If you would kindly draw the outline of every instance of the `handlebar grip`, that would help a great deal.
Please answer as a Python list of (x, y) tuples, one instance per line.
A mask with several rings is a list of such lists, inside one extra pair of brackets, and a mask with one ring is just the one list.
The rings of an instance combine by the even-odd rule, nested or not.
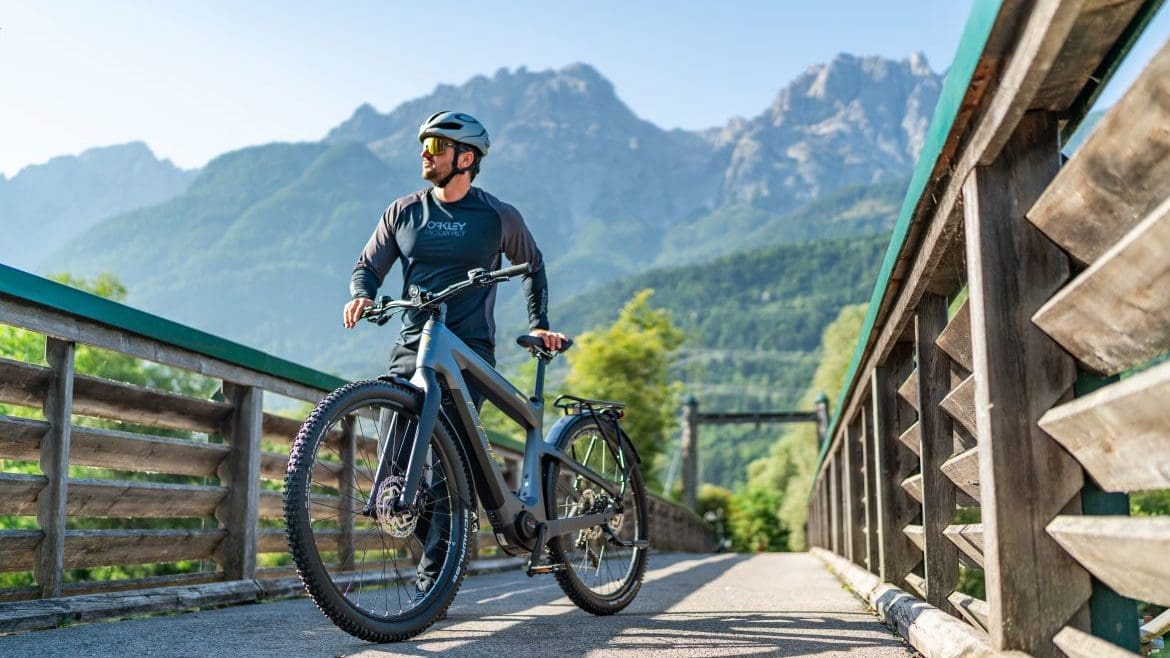
[(520, 263), (522, 264), (515, 265), (488, 273), (488, 276), (493, 278), (504, 277), (508, 278), (519, 275), (531, 273), (529, 263)]

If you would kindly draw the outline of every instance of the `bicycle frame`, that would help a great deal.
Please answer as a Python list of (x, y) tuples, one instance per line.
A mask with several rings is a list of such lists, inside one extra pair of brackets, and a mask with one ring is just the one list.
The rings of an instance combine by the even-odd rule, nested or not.
[[(579, 531), (611, 521), (616, 512), (612, 506), (604, 512), (549, 520), (546, 507), (543, 468), (551, 459), (556, 461), (610, 494), (615, 501), (621, 496), (618, 488), (595, 471), (569, 458), (556, 446), (567, 420), (558, 421), (542, 441), (544, 399), (524, 395), (445, 326), (441, 312), (426, 323), (422, 331), (415, 371), (410, 383), (423, 393), (423, 403), (407, 467), (404, 486), (398, 505), (406, 509), (417, 499), (422, 470), (435, 424), (442, 413), (440, 378), (453, 399), (454, 418), (447, 418), (456, 431), (456, 440), (462, 443), (477, 494), (499, 541), (532, 550), (535, 559), (547, 538)], [(512, 493), (492, 455), (492, 450), (469, 391), (468, 382), (527, 432), (520, 490)], [(383, 455), (378, 471), (383, 473), (388, 455)]]

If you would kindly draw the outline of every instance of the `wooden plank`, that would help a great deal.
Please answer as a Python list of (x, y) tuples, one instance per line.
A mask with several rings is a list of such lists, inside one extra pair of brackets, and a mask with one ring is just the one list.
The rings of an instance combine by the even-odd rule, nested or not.
[[(70, 465), (207, 477), (214, 476), (219, 463), (230, 449), (227, 445), (202, 443), (190, 440), (159, 437), (135, 433), (78, 426), (74, 425), (71, 430)], [(30, 461), (38, 460), (42, 435), (49, 430), (46, 422), (0, 415), (0, 458)]]
[(923, 495), (922, 492), (922, 475), (918, 474), (907, 478), (901, 482), (901, 488), (911, 496), (916, 501), (921, 504)]
[(976, 435), (975, 408), (975, 376), (970, 375), (951, 391), (946, 396), (940, 403), (943, 410), (972, 436)]
[(872, 378), (872, 400), (875, 460), (878, 470), (876, 485), (879, 545), (877, 574), (881, 580), (903, 587), (905, 574), (911, 572), (921, 560), (921, 551), (915, 549), (902, 530), (920, 514), (920, 505), (897, 485), (918, 467), (918, 457), (893, 437), (899, 437), (901, 428), (912, 422), (916, 412), (897, 394), (897, 384), (903, 381), (912, 368), (912, 345), (904, 343), (891, 353), (888, 361), (874, 370)]
[(1099, 373), (1114, 374), (1145, 361), (1170, 349), (1170, 256), (1170, 196), (1070, 284), (1061, 290), (1034, 315), (1034, 321), (1091, 370)]
[(43, 533), (39, 530), (0, 530), (0, 572), (15, 571), (25, 571), (33, 569), (36, 561), (36, 549), (41, 540)]
[[(207, 400), (201, 400), (90, 376), (75, 375), (73, 391), (73, 413), (175, 429), (211, 433), (218, 432), (220, 423), (231, 408), (227, 405)], [(50, 369), (0, 358), (0, 402), (29, 406), (39, 406), (49, 381)]]
[[(266, 451), (261, 451), (259, 477), (268, 480), (283, 481), (287, 470), (288, 454)], [(341, 467), (339, 462), (325, 462), (319, 459), (314, 465), (313, 483), (332, 487), (336, 489), (339, 485), (339, 478)]]
[(1170, 397), (1170, 361), (1052, 409), (1040, 419), (1039, 425), (1074, 456), (1104, 491), (1122, 492), (1170, 488), (1170, 465), (1164, 457), (1170, 454), (1170, 419), (1165, 410)]
[(961, 592), (956, 591), (949, 594), (948, 599), (957, 612), (971, 625), (984, 631), (988, 630), (989, 607), (987, 602)]
[(7, 359), (0, 358), (0, 403), (6, 403), (32, 407), (41, 407), (44, 394), (49, 381), (49, 369), (42, 366), (33, 365)]
[(69, 483), (68, 512), (71, 517), (169, 518), (209, 517), (213, 514), (216, 506), (227, 493), (226, 488), (211, 486), (85, 479), (71, 479)]
[(66, 568), (74, 568), (204, 559), (211, 558), (215, 549), (227, 534), (222, 530), (68, 530), (65, 537), (64, 560)]
[(28, 475), (0, 472), (0, 515), (18, 515), (31, 516), (36, 514), (37, 497), (48, 481), (43, 475)]
[(256, 564), (257, 524), (259, 516), (259, 492), (263, 411), (263, 390), (255, 388), (224, 383), (224, 395), (231, 403), (232, 411), (227, 429), (231, 452), (221, 464), (219, 470), (220, 481), (229, 491), (217, 508), (215, 514), (228, 535), (217, 548), (216, 560), (222, 567), (227, 580), (252, 579), (255, 575)]
[(1064, 627), (1053, 639), (1054, 644), (1069, 658), (1136, 658), (1138, 655), (1102, 639), (1072, 627)]
[(74, 393), (74, 414), (92, 416), (164, 428), (207, 433), (217, 433), (231, 410), (229, 405), (209, 400), (203, 400), (96, 377), (79, 375), (75, 378)]
[(1170, 605), (1170, 562), (1166, 558), (1167, 548), (1170, 544), (1170, 517), (1057, 516), (1047, 527), (1048, 533), (1071, 555), (1097, 578), (1122, 595), (1141, 601)]
[(210, 444), (191, 440), (170, 438), (118, 431), (74, 426), (73, 433), (71, 464), (78, 465), (127, 470), (207, 477), (215, 477), (219, 465), (230, 451), (230, 447), (223, 444)]
[(141, 336), (116, 329), (54, 309), (0, 295), (0, 317), (8, 324), (64, 339), (108, 349), (165, 365), (176, 367), (216, 379), (256, 386), (295, 399), (316, 403), (329, 392), (250, 370), (246, 368)]
[(912, 524), (904, 527), (903, 532), (908, 539), (921, 551), (925, 551), (925, 539), (923, 527), (924, 526)]
[(1031, 105), (1032, 109), (1046, 109), (1056, 112), (1063, 112), (1074, 102), (1101, 65), (1143, 4), (1143, 0), (1087, 0), (1083, 5), (1049, 72)]
[(1032, 313), (1068, 280), (1069, 264), (1064, 254), (1021, 216), (1052, 178), (1059, 164), (1056, 117), (1042, 113), (1029, 113), (995, 165), (978, 169), (967, 179), (964, 196), (977, 421), (987, 599), (991, 607), (989, 635), (995, 648), (1021, 650), (1037, 656), (1053, 656), (1051, 639), (1086, 602), (1092, 590), (1089, 577), (1046, 534), (1043, 527), (1077, 496), (1083, 485), (1083, 474), (1077, 462), (1035, 425), (1041, 415), (1067, 394), (1076, 377), (1076, 366), (1067, 354), (1031, 322)]
[(267, 413), (263, 414), (263, 440), (289, 445), (295, 440), (303, 421), (272, 414)]
[(971, 335), (970, 322), (969, 297), (962, 304), (955, 314), (948, 322), (946, 327), (938, 338), (937, 345), (946, 353), (949, 358), (968, 372), (972, 371)]
[(919, 426), (916, 421), (904, 432), (898, 437), (900, 442), (905, 446), (911, 450), (913, 454), (920, 457), (921, 451), (921, 436)]
[(905, 575), (905, 581), (912, 591), (919, 597), (925, 600), (927, 598), (928, 586), (927, 580), (921, 576), (915, 573), (910, 573)]
[(960, 453), (949, 459), (941, 465), (940, 469), (954, 485), (969, 497), (977, 506), (981, 498), (980, 488), (979, 453), (977, 447)]
[(45, 486), (38, 496), (36, 510), (37, 524), (45, 534), (37, 549), (37, 560), (34, 573), (42, 598), (59, 597), (63, 580), (63, 555), (67, 510), (68, 476), (74, 394), (77, 381), (74, 372), (75, 344), (51, 337), (46, 337), (45, 356), (48, 367), (48, 379), (45, 388), (43, 410), (49, 428), (41, 441), (39, 459), (41, 470), (46, 478)]
[(898, 388), (898, 393), (901, 398), (911, 405), (915, 410), (919, 410), (919, 401), (918, 382), (919, 374), (917, 369), (913, 370)]
[[(353, 536), (356, 549), (360, 550), (364, 547), (369, 549), (380, 548), (400, 548), (404, 546), (403, 541), (390, 537), (377, 528), (367, 527), (355, 529)], [(257, 553), (284, 553), (289, 551), (286, 534), (283, 530), (273, 530), (269, 529), (258, 532), (257, 547)], [(314, 532), (315, 543), (319, 550), (326, 551), (338, 551), (341, 533), (337, 528), (331, 530), (318, 530)]]
[(945, 529), (943, 534), (977, 567), (982, 568), (984, 564), (983, 531), (983, 524), (952, 525)]
[(916, 358), (919, 376), (919, 422), (921, 441), (921, 467), (923, 518), (925, 541), (925, 577), (928, 584), (927, 602), (946, 612), (955, 613), (946, 597), (958, 586), (958, 550), (942, 536), (942, 532), (953, 520), (956, 508), (956, 488), (939, 469), (953, 452), (952, 422), (940, 408), (950, 388), (951, 365), (945, 354), (935, 343), (947, 324), (947, 301), (941, 295), (927, 294), (920, 301), (916, 321)]
[(1082, 263), (1093, 263), (1170, 195), (1170, 43), (1166, 43), (1157, 53), (1127, 92), (1109, 111), (1028, 213), (1029, 220)]

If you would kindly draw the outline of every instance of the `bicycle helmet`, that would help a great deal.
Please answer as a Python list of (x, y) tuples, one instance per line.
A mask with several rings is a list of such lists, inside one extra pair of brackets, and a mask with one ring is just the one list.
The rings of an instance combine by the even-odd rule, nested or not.
[(477, 120), (468, 114), (451, 111), (441, 111), (432, 115), (421, 124), (418, 135), (420, 142), (427, 136), (437, 136), (446, 138), (459, 143), (473, 147), (477, 150), (480, 157), (486, 156), (490, 146), (490, 140), (485, 127)]

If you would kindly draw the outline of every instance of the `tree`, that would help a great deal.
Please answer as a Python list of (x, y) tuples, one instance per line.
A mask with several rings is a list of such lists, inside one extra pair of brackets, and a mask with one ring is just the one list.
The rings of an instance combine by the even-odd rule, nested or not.
[(568, 390), (577, 395), (627, 403), (623, 427), (632, 439), (641, 457), (643, 470), (649, 481), (656, 481), (657, 461), (677, 420), (677, 400), (682, 387), (668, 376), (672, 354), (684, 340), (684, 334), (673, 323), (668, 311), (651, 308), (648, 301), (654, 291), (647, 289), (636, 293), (625, 305), (613, 325), (580, 335), (575, 349), (567, 353), (570, 369), (566, 382)]

